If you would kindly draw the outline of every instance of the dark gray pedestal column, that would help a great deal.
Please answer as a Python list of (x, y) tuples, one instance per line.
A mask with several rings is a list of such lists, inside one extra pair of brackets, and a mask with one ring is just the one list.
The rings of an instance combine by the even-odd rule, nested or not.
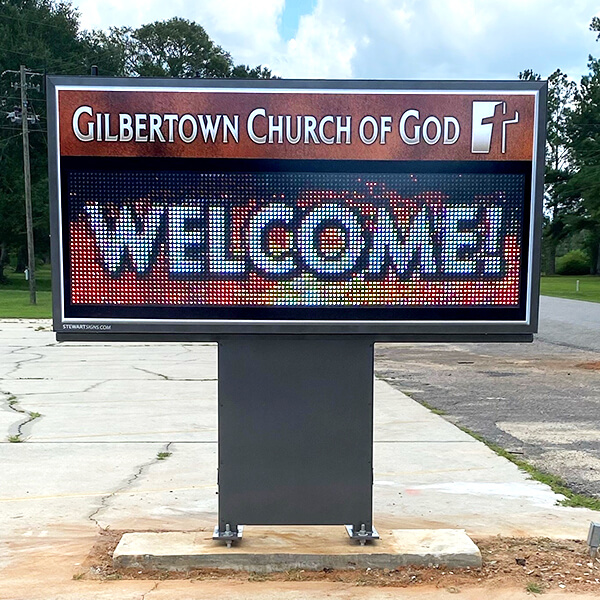
[(225, 539), (237, 536), (239, 525), (352, 525), (351, 534), (363, 530), (363, 538), (372, 538), (373, 352), (373, 340), (352, 336), (307, 337), (265, 336), (237, 336), (220, 340), (218, 361), (219, 469), (219, 524), (214, 536)]

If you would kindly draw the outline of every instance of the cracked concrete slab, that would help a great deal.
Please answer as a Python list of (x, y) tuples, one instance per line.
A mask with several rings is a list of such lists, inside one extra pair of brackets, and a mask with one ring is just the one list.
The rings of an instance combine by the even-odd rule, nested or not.
[(17, 397), (13, 394), (4, 394), (4, 398), (0, 399), (4, 411), (9, 417), (12, 416), (12, 422), (6, 419), (8, 422), (6, 426), (7, 434), (7, 440), (14, 443), (19, 442), (24, 434), (28, 425), (42, 416), (36, 412), (30, 412), (23, 408), (20, 404)]
[(5, 394), (0, 393), (0, 431), (4, 432), (8, 431), (8, 430), (15, 421), (15, 414), (13, 410), (8, 406), (8, 401), (12, 396)]
[(123, 493), (133, 493), (136, 483), (141, 480), (152, 465), (157, 463), (165, 458), (169, 454), (169, 450), (171, 443), (169, 442), (153, 457), (145, 462), (141, 463), (126, 480), (109, 494), (103, 495), (97, 507), (92, 513), (88, 515), (88, 519), (92, 521), (101, 529), (105, 530), (110, 527), (110, 521), (106, 520), (104, 514), (110, 506), (113, 498)]
[(112, 494), (126, 483), (140, 466), (153, 461), (165, 444), (131, 444), (125, 453), (121, 444), (104, 444), (100, 447), (90, 444), (51, 444), (32, 444), (25, 442), (20, 444), (0, 443), (0, 463), (3, 467), (0, 488), (0, 525), (1, 537), (21, 534), (25, 531), (47, 528), (59, 524), (86, 524), (88, 517), (101, 503), (103, 498)]
[(85, 380), (72, 380), (68, 381), (51, 379), (30, 378), (26, 379), (10, 380), (10, 386), (11, 392), (21, 398), (34, 395), (43, 396), (63, 395), (71, 393), (78, 394), (88, 390), (92, 386), (98, 385), (106, 382), (103, 381)]
[(124, 493), (113, 497), (110, 504), (104, 512), (104, 517), (113, 529), (130, 528), (133, 514), (139, 526), (151, 529), (156, 528), (164, 529), (166, 523), (173, 529), (194, 529), (203, 528), (211, 532), (217, 519), (218, 498), (217, 493), (217, 443), (196, 444), (184, 443), (172, 443), (169, 448), (171, 455), (163, 460), (154, 462), (149, 465), (144, 477), (139, 477), (130, 488), (130, 493)]
[(124, 390), (122, 380), (118, 393), (111, 385), (81, 393), (55, 394), (47, 398), (43, 394), (21, 397), (20, 406), (43, 413), (45, 418), (37, 423), (29, 438), (33, 442), (68, 441), (117, 441), (125, 439), (131, 441), (217, 441), (216, 386), (215, 382), (195, 382), (193, 386), (173, 385), (170, 392), (166, 389), (156, 392), (153, 381), (151, 389), (145, 390), (143, 385), (131, 390)]
[(94, 372), (96, 379), (138, 380), (143, 381), (150, 379), (185, 379), (194, 381), (201, 380), (216, 380), (215, 367), (200, 364), (186, 365), (174, 365), (167, 367), (163, 364), (152, 365), (150, 359), (145, 360), (144, 367), (119, 363), (117, 354), (112, 362), (91, 360), (83, 363), (77, 363), (69, 362), (69, 356), (62, 361), (50, 360), (42, 360), (43, 357), (32, 357), (4, 375), (8, 379), (15, 379), (52, 380), (57, 371), (60, 370), (62, 380), (79, 380), (87, 378), (85, 372)]

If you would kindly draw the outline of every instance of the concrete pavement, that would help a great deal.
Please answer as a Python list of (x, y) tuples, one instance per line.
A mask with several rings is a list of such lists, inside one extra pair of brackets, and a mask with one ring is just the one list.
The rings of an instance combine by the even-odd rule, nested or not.
[[(165, 529), (210, 531), (217, 520), (216, 471), (216, 346), (207, 344), (56, 344), (48, 322), (0, 321), (0, 459), (0, 598), (138, 598), (152, 588), (148, 581), (110, 582), (110, 595), (104, 583), (71, 581), (93, 544), (99, 527), (134, 530)], [(560, 498), (544, 485), (534, 481), (480, 443), (382, 381), (375, 381), (374, 522), (378, 529), (463, 528), (472, 536), (503, 535), (585, 538), (590, 519), (600, 521), (600, 514), (556, 505)], [(188, 597), (176, 588), (190, 583), (166, 582), (176, 598)], [(197, 597), (212, 597), (204, 582), (196, 582)], [(411, 597), (400, 589), (395, 596), (374, 595), (369, 597)], [(289, 597), (304, 597), (291, 590)]]

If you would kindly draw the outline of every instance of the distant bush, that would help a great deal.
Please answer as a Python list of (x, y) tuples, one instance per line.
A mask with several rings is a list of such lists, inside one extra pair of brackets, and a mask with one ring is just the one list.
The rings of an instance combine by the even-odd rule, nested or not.
[(585, 275), (590, 273), (590, 260), (586, 253), (581, 250), (572, 250), (563, 256), (558, 258), (556, 262), (556, 273), (560, 275)]

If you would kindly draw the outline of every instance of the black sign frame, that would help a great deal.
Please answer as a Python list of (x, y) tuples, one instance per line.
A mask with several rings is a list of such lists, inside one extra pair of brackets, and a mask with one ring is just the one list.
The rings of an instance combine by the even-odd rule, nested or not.
[[(537, 330), (538, 318), (540, 256), (546, 113), (545, 104), (546, 82), (412, 82), (390, 81), (254, 81), (209, 80), (115, 79), (68, 77), (49, 77), (48, 82), (48, 96), (52, 247), (54, 292), (53, 297), (54, 328), (59, 340), (133, 340), (137, 339), (217, 341), (224, 336), (239, 334), (285, 334), (318, 335), (345, 334), (364, 335), (376, 341), (530, 341)], [(64, 249), (63, 213), (65, 204), (61, 204), (61, 191), (69, 166), (86, 159), (60, 158), (58, 145), (59, 137), (57, 111), (58, 90), (73, 87), (84, 89), (135, 89), (143, 86), (157, 88), (172, 87), (276, 90), (401, 90), (479, 93), (534, 93), (536, 98), (535, 151), (531, 164), (527, 163), (527, 183), (531, 193), (526, 195), (526, 229), (522, 268), (526, 270), (521, 280), (521, 309), (507, 309), (509, 313), (479, 312), (472, 308), (440, 309), (439, 319), (423, 320), (418, 311), (409, 319), (356, 318), (356, 314), (348, 318), (334, 313), (325, 318), (216, 318), (208, 319), (186, 318), (157, 318), (151, 315), (142, 318), (99, 316), (69, 313), (68, 296), (64, 284), (64, 276), (68, 269)], [(436, 161), (397, 165), (369, 160), (364, 169), (388, 171), (398, 167), (418, 171), (456, 169), (458, 164)], [(507, 168), (511, 166), (475, 161), (460, 164), (473, 172)], [(96, 163), (116, 164), (121, 160), (136, 162), (132, 159), (95, 159)], [(327, 161), (313, 161), (313, 168), (329, 168), (318, 165)], [(349, 169), (357, 166), (344, 161)], [(190, 159), (169, 159), (183, 161)]]

